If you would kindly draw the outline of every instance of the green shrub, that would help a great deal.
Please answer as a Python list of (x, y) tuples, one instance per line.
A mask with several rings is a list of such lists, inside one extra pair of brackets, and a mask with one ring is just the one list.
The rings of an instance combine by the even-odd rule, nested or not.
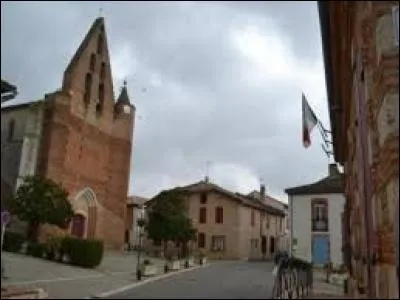
[(34, 257), (42, 258), (46, 248), (45, 245), (38, 243), (29, 243), (27, 249), (27, 254), (31, 255)]
[(83, 267), (89, 268), (93, 268), (98, 266), (101, 262), (103, 256), (104, 248), (103, 242), (99, 240), (89, 240), (72, 237), (67, 237), (63, 240), (61, 248), (63, 256), (65, 253), (68, 257), (71, 264)]
[(4, 250), (8, 252), (18, 252), (20, 251), (25, 240), (24, 235), (17, 233), (13, 232), (5, 231), (4, 235), (3, 246), (3, 250)]

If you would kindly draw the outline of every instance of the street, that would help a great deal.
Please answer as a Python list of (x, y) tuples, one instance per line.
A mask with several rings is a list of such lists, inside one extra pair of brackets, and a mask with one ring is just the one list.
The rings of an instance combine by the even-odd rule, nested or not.
[(273, 277), (272, 273), (273, 265), (271, 262), (258, 262), (231, 261), (227, 262), (216, 262), (209, 266), (155, 281), (112, 296), (108, 299), (145, 299), (149, 298), (156, 299), (183, 299), (188, 298), (201, 299), (263, 299), (270, 298), (273, 282)]

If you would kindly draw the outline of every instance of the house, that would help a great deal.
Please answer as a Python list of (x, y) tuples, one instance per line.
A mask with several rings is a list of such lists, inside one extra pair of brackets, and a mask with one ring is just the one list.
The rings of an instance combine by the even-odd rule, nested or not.
[(187, 213), (197, 231), (197, 242), (190, 247), (195, 251), (200, 251), (207, 255), (210, 259), (239, 259), (249, 260), (270, 259), (277, 250), (277, 246), (276, 242), (282, 228), (279, 227), (286, 214), (280, 210), (272, 207), (250, 197), (229, 191), (217, 185), (210, 182), (206, 180), (182, 187), (175, 188), (182, 193), (187, 205)]
[(342, 253), (342, 225), (340, 221), (344, 208), (345, 199), (344, 197), (343, 174), (338, 171), (336, 164), (330, 164), (328, 176), (314, 183), (290, 188), (285, 190), (289, 197), (290, 227), (291, 244), (290, 247), (290, 254), (301, 259), (311, 262), (317, 266), (322, 266), (330, 262), (335, 266), (339, 266), (343, 264)]
[(128, 249), (137, 249), (140, 245), (140, 241), (139, 237), (141, 230), (137, 223), (139, 219), (145, 219), (145, 204), (149, 199), (144, 197), (136, 196), (129, 196), (127, 203), (127, 213), (125, 235), (125, 242), (128, 246)]
[(285, 218), (279, 218), (278, 231), (279, 233), (277, 239), (277, 247), (282, 251), (286, 250), (287, 251), (289, 247), (289, 227), (288, 208), (288, 204), (278, 200), (270, 196), (265, 194), (265, 187), (266, 186), (262, 185), (260, 191), (253, 191), (246, 196), (257, 199), (263, 203), (267, 205), (277, 209), (281, 211), (285, 214)]
[(23, 181), (23, 177), (27, 175), (39, 174), (52, 179), (67, 189), (75, 214), (69, 228), (73, 235), (84, 238), (95, 238), (104, 240), (106, 247), (122, 249), (124, 242), (124, 233), (126, 218), (126, 201), (128, 189), (135, 108), (129, 100), (126, 83), (125, 83), (116, 102), (114, 96), (111, 69), (104, 19), (99, 17), (94, 22), (64, 72), (62, 85), (59, 90), (45, 95), (43, 99), (15, 105), (11, 101), (1, 106), (1, 188), (6, 187), (10, 195), (3, 195), (8, 200)]
[(349, 277), (349, 296), (356, 298), (366, 298), (379, 299), (399, 297), (399, 211), (398, 207), (399, 199), (399, 1), (322, 1), (318, 3), (320, 19), (329, 110), (332, 134), (334, 160), (344, 166), (346, 206), (343, 221), (348, 242), (344, 247)]

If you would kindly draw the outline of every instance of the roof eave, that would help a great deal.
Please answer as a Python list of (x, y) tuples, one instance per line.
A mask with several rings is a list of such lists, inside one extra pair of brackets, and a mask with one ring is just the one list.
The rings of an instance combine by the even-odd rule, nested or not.
[(333, 83), (332, 54), (332, 47), (330, 37), (331, 32), (330, 25), (330, 13), (329, 9), (330, 1), (318, 1), (318, 6), (320, 26), (322, 40), (322, 44), (324, 64), (326, 85), (328, 102), (330, 121), (331, 125), (333, 148), (333, 153), (334, 157), (337, 162), (343, 163), (343, 155), (342, 150), (338, 142), (338, 137), (340, 129), (340, 122), (337, 121), (341, 117), (340, 115), (342, 114), (338, 96), (334, 94)]

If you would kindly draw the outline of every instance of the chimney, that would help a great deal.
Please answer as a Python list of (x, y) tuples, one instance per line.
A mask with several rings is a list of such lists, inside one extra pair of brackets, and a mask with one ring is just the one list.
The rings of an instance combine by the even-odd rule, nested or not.
[(330, 164), (329, 165), (329, 174), (330, 178), (331, 176), (335, 176), (339, 174), (339, 171), (336, 164), (334, 163)]
[(262, 184), (260, 186), (260, 199), (263, 200), (265, 199), (265, 186), (266, 185)]

